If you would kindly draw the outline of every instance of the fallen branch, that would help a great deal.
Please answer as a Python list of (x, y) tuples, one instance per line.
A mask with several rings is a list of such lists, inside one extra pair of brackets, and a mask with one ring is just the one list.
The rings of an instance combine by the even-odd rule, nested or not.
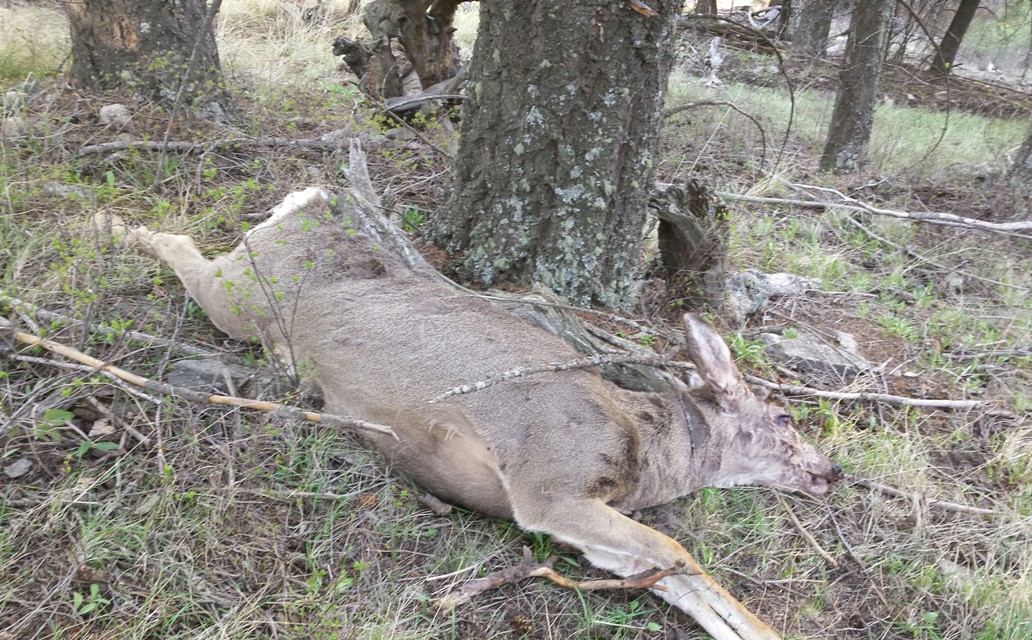
[(37, 346), (90, 367), (98, 371), (109, 373), (126, 382), (161, 394), (177, 397), (199, 404), (229, 405), (266, 412), (282, 418), (302, 420), (355, 430), (389, 435), (398, 440), (397, 434), (390, 427), (347, 417), (309, 411), (276, 403), (222, 395), (210, 395), (143, 377), (124, 370), (95, 358), (66, 345), (15, 330), (4, 320), (0, 325), (0, 333), (10, 333), (16, 341), (33, 346)]
[(785, 198), (752, 196), (727, 192), (715, 192), (717, 196), (725, 199), (764, 204), (778, 204), (820, 209), (835, 208), (869, 213), (897, 218), (946, 226), (963, 227), (998, 233), (1004, 233), (1032, 240), (1032, 233), (1026, 234), (1021, 232), (1032, 232), (1032, 221), (1020, 221), (1004, 223), (993, 223), (948, 213), (930, 212), (912, 212), (875, 207), (845, 195), (835, 190), (829, 190), (842, 198), (842, 202), (833, 202)]
[[(880, 393), (860, 392), (841, 392), (820, 390), (807, 387), (772, 382), (758, 377), (747, 374), (743, 376), (748, 382), (791, 395), (807, 395), (829, 399), (869, 401), (882, 402), (895, 405), (955, 409), (971, 409), (990, 405), (987, 401), (975, 400), (946, 400), (913, 398)], [(1006, 411), (1000, 415), (1009, 415)]]
[[(1002, 515), (998, 511), (955, 503), (946, 501), (929, 499), (918, 496), (928, 507), (950, 512), (963, 513), (976, 515), (995, 516)], [(912, 500), (915, 496), (889, 486), (869, 480), (856, 478), (851, 478), (856, 484), (891, 497), (908, 500)]]
[(449, 610), (468, 601), (480, 593), (530, 578), (544, 577), (562, 587), (582, 591), (628, 589), (647, 589), (666, 590), (656, 584), (661, 580), (672, 575), (685, 573), (679, 567), (655, 570), (642, 575), (621, 579), (597, 580), (577, 582), (564, 577), (554, 571), (551, 567), (555, 560), (554, 556), (542, 563), (533, 562), (529, 548), (524, 547), (522, 561), (517, 565), (493, 573), (483, 578), (471, 580), (458, 589), (434, 601), (434, 606), (441, 610)]
[(57, 321), (65, 324), (81, 326), (86, 332), (96, 332), (108, 336), (123, 336), (130, 339), (151, 344), (153, 346), (172, 348), (184, 354), (192, 356), (211, 357), (215, 355), (211, 352), (189, 345), (133, 330), (119, 330), (86, 322), (69, 316), (48, 310), (28, 302), (8, 296), (4, 292), (0, 292), (0, 304), (8, 305), (21, 312), (29, 312), (38, 317), (51, 322)]
[(670, 361), (657, 357), (642, 356), (625, 353), (603, 354), (561, 362), (553, 362), (527, 367), (519, 367), (493, 375), (484, 380), (452, 388), (428, 401), (433, 405), (455, 396), (464, 395), (483, 390), (512, 379), (543, 373), (595, 367), (615, 364), (644, 365), (659, 367), (670, 367), (682, 369), (695, 369), (695, 366), (689, 363)]
[(789, 519), (798, 532), (811, 547), (828, 562), (831, 566), (836, 568), (839, 566), (837, 561), (826, 551), (822, 548), (816, 540), (803, 526), (796, 516), (788, 503), (782, 495), (778, 494), (778, 498)]
[[(242, 147), (277, 148), (299, 148), (334, 151), (343, 150), (345, 143), (360, 136), (356, 134), (338, 138), (323, 137), (310, 139), (300, 139), (277, 137), (255, 138), (231, 138), (204, 142), (172, 141), (165, 143), (157, 141), (117, 141), (84, 146), (78, 152), (79, 157), (93, 154), (132, 149), (139, 149), (149, 151), (175, 151), (190, 153), (209, 150), (213, 148)], [(364, 145), (369, 146), (369, 140)]]

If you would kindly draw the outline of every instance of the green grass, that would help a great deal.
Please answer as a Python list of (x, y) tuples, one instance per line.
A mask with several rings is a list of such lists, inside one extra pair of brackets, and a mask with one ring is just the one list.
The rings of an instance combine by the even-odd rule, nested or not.
[[(909, 176), (916, 180), (943, 179), (951, 172), (969, 173), (987, 168), (1004, 172), (1009, 166), (1009, 156), (1028, 131), (1027, 117), (1008, 120), (988, 118), (960, 112), (946, 114), (884, 103), (875, 111), (875, 122), (869, 148), (870, 172)], [(795, 162), (802, 155), (811, 158), (819, 157), (825, 141), (835, 98), (831, 92), (798, 89), (794, 96), (794, 108), (786, 90), (765, 88), (734, 83), (720, 88), (707, 87), (681, 70), (674, 70), (666, 103), (670, 107), (697, 101), (729, 101), (759, 121), (767, 134), (766, 167), (768, 171), (782, 141), (792, 115), (790, 144), (782, 165)], [(762, 150), (761, 139), (755, 124), (726, 106), (704, 106), (673, 118), (671, 135), (693, 141), (691, 147), (697, 157), (713, 154), (742, 158), (758, 164)], [(678, 158), (677, 170), (686, 170), (695, 163), (690, 158)]]

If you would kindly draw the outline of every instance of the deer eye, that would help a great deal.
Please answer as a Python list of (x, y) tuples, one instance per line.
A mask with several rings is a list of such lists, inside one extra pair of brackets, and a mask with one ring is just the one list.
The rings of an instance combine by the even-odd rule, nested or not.
[(774, 419), (776, 424), (780, 427), (788, 428), (792, 426), (793, 420), (791, 416), (787, 414), (778, 414)]

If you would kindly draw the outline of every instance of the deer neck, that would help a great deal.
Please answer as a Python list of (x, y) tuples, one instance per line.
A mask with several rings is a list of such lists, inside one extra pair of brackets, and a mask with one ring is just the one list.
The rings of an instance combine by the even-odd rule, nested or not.
[(611, 504), (615, 508), (627, 512), (665, 503), (709, 485), (720, 464), (719, 433), (714, 432), (712, 418), (681, 394), (664, 393), (621, 392), (616, 399), (638, 422), (640, 440), (638, 466), (640, 472), (636, 488), (618, 502)]

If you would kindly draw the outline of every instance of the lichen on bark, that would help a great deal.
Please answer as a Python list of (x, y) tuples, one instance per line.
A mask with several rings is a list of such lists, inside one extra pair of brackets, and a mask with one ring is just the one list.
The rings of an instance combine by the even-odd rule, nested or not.
[(672, 32), (679, 3), (669, 0), (652, 3), (659, 15), (641, 16), (621, 1), (544, 0), (516, 3), (487, 0), (481, 2), (480, 28), (470, 72), (472, 88), (463, 118), (462, 140), (453, 175), (453, 193), (446, 207), (436, 215), (430, 230), (431, 238), (454, 254), (451, 267), (460, 278), (491, 286), (501, 283), (544, 284), (574, 302), (620, 307), (627, 301), (638, 257), (641, 229), (654, 176), (664, 90), (672, 58)]

